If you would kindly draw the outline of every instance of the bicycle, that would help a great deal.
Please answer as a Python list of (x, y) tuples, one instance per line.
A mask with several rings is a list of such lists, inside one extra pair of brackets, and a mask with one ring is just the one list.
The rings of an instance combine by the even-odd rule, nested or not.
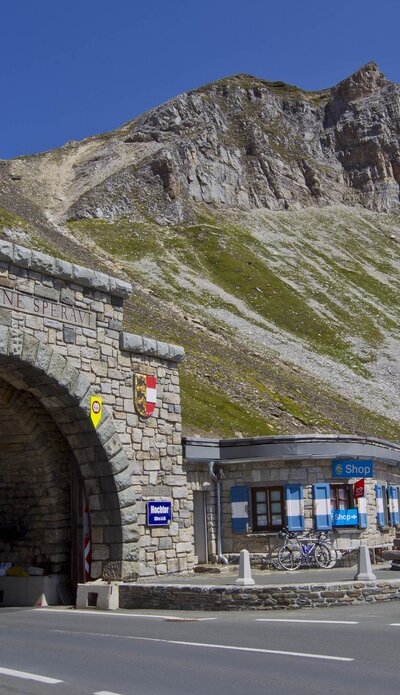
[(340, 556), (337, 550), (334, 546), (332, 540), (328, 537), (328, 533), (325, 531), (320, 531), (318, 535), (318, 541), (328, 547), (330, 551), (331, 555), (331, 562), (328, 568), (333, 568), (336, 564), (337, 561)]
[(336, 552), (332, 545), (328, 541), (327, 536), (324, 532), (320, 532), (317, 538), (311, 538), (306, 534), (300, 535), (285, 528), (278, 535), (286, 540), (279, 550), (278, 555), (278, 564), (281, 569), (293, 571), (305, 564), (308, 566), (315, 564), (321, 568), (332, 568), (336, 561)]

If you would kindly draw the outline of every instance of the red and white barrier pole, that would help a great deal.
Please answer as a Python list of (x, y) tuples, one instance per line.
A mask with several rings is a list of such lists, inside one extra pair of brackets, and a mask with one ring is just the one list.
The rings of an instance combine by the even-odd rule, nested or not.
[(91, 548), (90, 525), (88, 505), (86, 499), (84, 492), (82, 493), (83, 511), (83, 558), (84, 578), (84, 582), (90, 581), (91, 577)]

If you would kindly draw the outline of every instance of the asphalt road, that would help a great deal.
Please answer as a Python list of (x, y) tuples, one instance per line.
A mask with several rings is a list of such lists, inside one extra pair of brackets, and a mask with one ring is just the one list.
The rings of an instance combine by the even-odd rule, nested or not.
[(388, 604), (336, 609), (319, 609), (285, 612), (271, 612), (199, 613), (140, 611), (108, 613), (52, 609), (0, 609), (0, 693), (10, 695), (187, 695), (245, 695), (255, 693), (310, 695), (343, 691), (363, 695), (397, 692), (399, 688), (400, 601)]

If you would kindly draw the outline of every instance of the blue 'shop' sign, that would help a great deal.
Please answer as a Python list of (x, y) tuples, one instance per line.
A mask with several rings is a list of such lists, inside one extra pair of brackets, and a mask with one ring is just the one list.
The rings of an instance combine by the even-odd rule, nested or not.
[(353, 526), (358, 525), (358, 509), (352, 509), (338, 510), (334, 509), (331, 511), (332, 523), (333, 526)]
[(373, 460), (339, 460), (341, 459), (332, 461), (332, 477), (337, 478), (373, 478)]

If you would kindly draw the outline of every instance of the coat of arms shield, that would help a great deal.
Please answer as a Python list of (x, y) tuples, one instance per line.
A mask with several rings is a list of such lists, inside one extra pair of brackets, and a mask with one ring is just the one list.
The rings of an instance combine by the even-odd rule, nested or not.
[(134, 385), (134, 401), (136, 410), (138, 414), (144, 417), (150, 417), (153, 413), (156, 407), (157, 391), (157, 380), (155, 376), (139, 374), (135, 374)]

